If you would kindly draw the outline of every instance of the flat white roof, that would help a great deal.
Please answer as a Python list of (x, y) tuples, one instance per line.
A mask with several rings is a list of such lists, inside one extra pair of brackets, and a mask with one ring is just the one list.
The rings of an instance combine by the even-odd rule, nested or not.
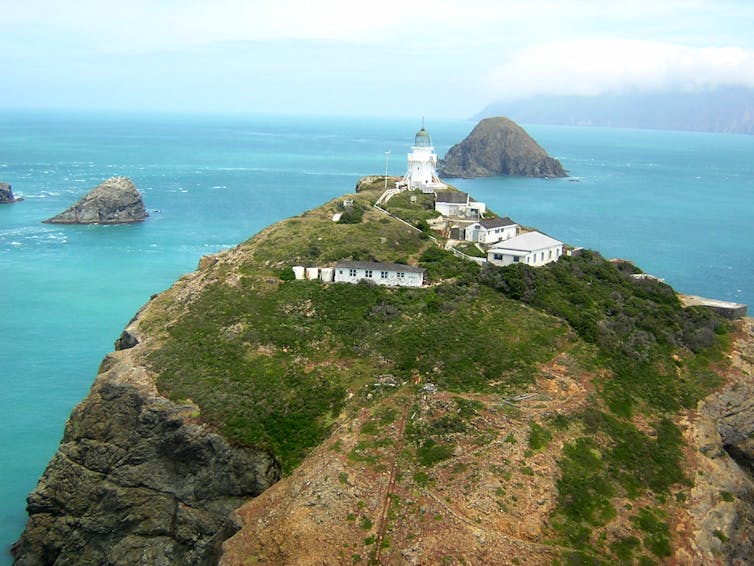
[(498, 243), (489, 250), (498, 252), (502, 251), (506, 251), (510, 252), (514, 255), (520, 255), (521, 252), (527, 253), (556, 246), (562, 245), (564, 243), (539, 232), (534, 231), (525, 233), (515, 237)]

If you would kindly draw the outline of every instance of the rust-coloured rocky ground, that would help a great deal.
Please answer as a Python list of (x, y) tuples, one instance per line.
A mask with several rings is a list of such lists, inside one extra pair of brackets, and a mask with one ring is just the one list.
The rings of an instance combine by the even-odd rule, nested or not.
[[(544, 450), (531, 450), (527, 440), (532, 423), (578, 410), (590, 393), (591, 374), (573, 372), (567, 359), (560, 358), (545, 366), (527, 398), (513, 401), (494, 396), (463, 396), (480, 403), (462, 432), (451, 432), (445, 437), (456, 446), (451, 457), (429, 467), (418, 464), (408, 431), (415, 423), (434, 421), (459, 411), (454, 393), (427, 391), (413, 383), (402, 383), (395, 392), (372, 391), (372, 405), (353, 415), (346, 415), (327, 443), (319, 448), (292, 474), (237, 511), (245, 527), (225, 543), (222, 565), (379, 563), (384, 564), (552, 564), (564, 551), (554, 543), (548, 520), (556, 502), (557, 457), (567, 437), (557, 431)], [(715, 397), (680, 419), (688, 444), (687, 465), (695, 486), (684, 491), (689, 503), (676, 506), (670, 520), (675, 551), (668, 564), (747, 564), (754, 533), (751, 514), (752, 480), (724, 453), (717, 429), (720, 415), (711, 416), (708, 407)], [(754, 387), (754, 330), (748, 318), (731, 355), (728, 389), (741, 391)], [(616, 507), (638, 508), (643, 501), (618, 501)], [(380, 425), (381, 414), (395, 416), (390, 422)], [(752, 398), (739, 397), (749, 410)], [(620, 519), (612, 528), (621, 530)]]

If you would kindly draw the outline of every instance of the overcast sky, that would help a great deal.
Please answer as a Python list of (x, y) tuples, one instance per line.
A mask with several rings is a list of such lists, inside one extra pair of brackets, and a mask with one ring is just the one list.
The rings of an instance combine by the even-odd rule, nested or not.
[(0, 109), (33, 108), (75, 108), (377, 116), (468, 117), (494, 101), (515, 99), (535, 94), (591, 94), (678, 87), (689, 89), (725, 84), (754, 85), (754, 3), (750, 0), (518, 0), (306, 0), (0, 0)]

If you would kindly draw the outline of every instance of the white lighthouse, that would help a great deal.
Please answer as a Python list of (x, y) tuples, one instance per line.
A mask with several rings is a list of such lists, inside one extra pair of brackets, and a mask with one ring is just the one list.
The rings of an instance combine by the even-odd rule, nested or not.
[(412, 150), (407, 156), (408, 164), (408, 169), (399, 185), (410, 190), (420, 189), (425, 193), (430, 193), (448, 188), (441, 182), (436, 173), (437, 156), (432, 145), (431, 137), (422, 124), (422, 129), (417, 132)]

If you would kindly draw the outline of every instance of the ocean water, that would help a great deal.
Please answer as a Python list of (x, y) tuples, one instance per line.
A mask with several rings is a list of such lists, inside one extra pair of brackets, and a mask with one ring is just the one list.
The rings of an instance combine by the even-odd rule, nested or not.
[[(132, 115), (77, 113), (0, 113), (0, 181), (9, 182), (24, 202), (0, 207), (0, 412), (3, 420), (0, 429), (0, 564), (11, 563), (6, 550), (19, 535), (26, 521), (25, 500), (59, 443), (67, 414), (86, 395), (102, 358), (139, 307), (183, 273), (193, 270), (202, 255), (230, 247), (276, 221), (302, 212), (351, 190), (359, 177), (368, 174), (400, 175), (420, 120), (305, 117)], [(574, 245), (599, 249), (605, 256), (632, 259), (646, 271), (662, 277), (680, 291), (754, 304), (754, 136), (535, 126), (526, 129), (569, 170), (572, 178), (551, 180), (497, 178), (452, 181), (496, 211)], [(40, 222), (63, 210), (103, 180), (114, 175), (129, 175), (143, 194), (150, 217), (144, 224), (119, 226), (50, 226)], [(473, 122), (430, 120), (426, 123), (440, 156), (472, 129)]]

